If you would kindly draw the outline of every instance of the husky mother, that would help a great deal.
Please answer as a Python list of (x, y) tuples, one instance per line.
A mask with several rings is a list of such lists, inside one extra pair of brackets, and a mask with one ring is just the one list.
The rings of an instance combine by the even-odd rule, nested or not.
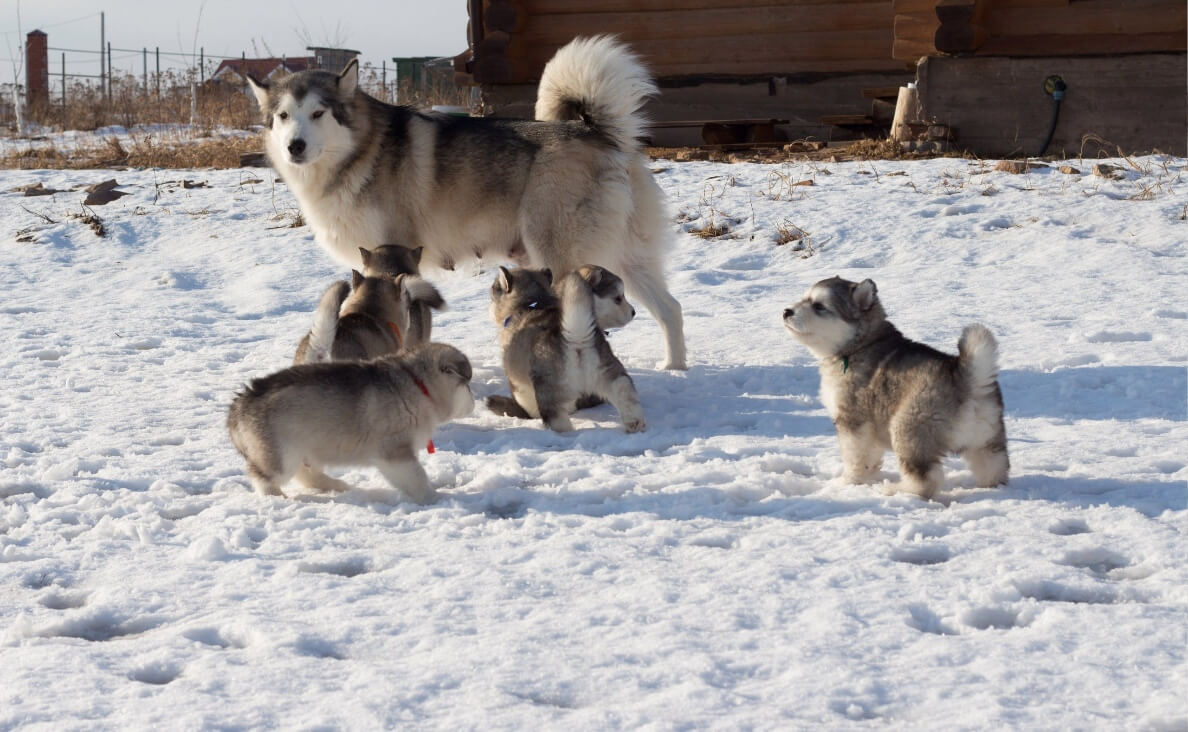
[(611, 37), (578, 38), (559, 50), (543, 70), (533, 121), (449, 117), (383, 103), (358, 90), (358, 65), (354, 61), (339, 75), (317, 71), (295, 73), (271, 85), (248, 79), (266, 120), (266, 149), (272, 164), (296, 197), (320, 244), (342, 263), (358, 268), (358, 247), (372, 249), (385, 243), (424, 248), (422, 263), (448, 269), (463, 258), (490, 256), (526, 266), (549, 267), (558, 277), (588, 263), (604, 267), (623, 277), (629, 294), (648, 308), (660, 323), (667, 345), (666, 368), (683, 369), (686, 365), (681, 307), (665, 285), (663, 261), (670, 235), (662, 192), (653, 178), (639, 139), (645, 123), (639, 108), (657, 89), (637, 57)]

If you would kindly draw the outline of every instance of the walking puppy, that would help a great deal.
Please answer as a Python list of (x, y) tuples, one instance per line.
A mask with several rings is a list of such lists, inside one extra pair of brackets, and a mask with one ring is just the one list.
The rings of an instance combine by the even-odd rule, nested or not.
[(491, 316), (499, 328), (499, 337), (503, 350), (503, 364), (512, 392), (511, 398), (494, 396), (487, 399), (487, 406), (497, 413), (530, 418), (541, 418), (551, 430), (565, 432), (574, 429), (570, 417), (581, 395), (592, 395), (605, 398), (615, 406), (628, 433), (642, 431), (647, 425), (632, 380), (612, 351), (596, 319), (594, 294), (589, 283), (580, 273), (571, 273), (561, 280), (554, 295), (550, 270), (513, 270), (501, 267), (492, 289)]
[(993, 486), (1007, 483), (1009, 470), (1002, 397), (997, 380), (997, 343), (989, 330), (979, 324), (965, 327), (958, 344), (959, 356), (951, 356), (906, 338), (887, 320), (873, 280), (856, 283), (835, 277), (817, 282), (799, 303), (783, 311), (784, 326), (820, 360), (821, 398), (837, 429), (844, 466), (843, 479), (854, 484), (875, 481), (886, 449), (891, 448), (898, 458), (902, 479), (898, 490), (930, 499), (943, 483), (942, 456), (957, 453), (967, 462), (979, 486)]
[[(423, 344), (429, 329), (427, 310), (433, 303), (444, 304), (439, 293), (432, 285), (414, 276), (367, 276), (353, 270), (351, 286), (342, 280), (330, 286), (322, 296), (310, 330), (298, 345), (294, 364), (349, 360), (365, 360), (397, 352), (402, 348)], [(413, 313), (418, 313), (419, 330), (413, 334)]]
[(664, 196), (651, 171), (641, 141), (646, 123), (639, 109), (658, 89), (634, 53), (611, 37), (578, 38), (559, 50), (542, 71), (533, 120), (451, 117), (383, 103), (360, 91), (358, 65), (353, 61), (338, 75), (322, 71), (302, 71), (271, 83), (249, 80), (265, 121), (265, 146), (272, 165), (295, 196), (320, 245), (347, 266), (359, 267), (358, 247), (372, 249), (390, 243), (425, 248), (421, 266), (451, 267), (480, 255), (566, 273), (585, 263), (601, 264), (622, 276), (630, 294), (656, 316), (667, 340), (666, 368), (685, 369), (686, 357), (681, 309), (665, 283), (664, 263), (673, 228), (665, 211)]
[(247, 463), (247, 473), (255, 489), (262, 495), (282, 495), (281, 489), (291, 478), (316, 491), (341, 491), (351, 486), (321, 472), (324, 466), (372, 465), (411, 501), (424, 504), (436, 500), (436, 494), (416, 457), (439, 424), (470, 414), (474, 401), (468, 385), (473, 373), (467, 357), (452, 346), (435, 343), (400, 354), (362, 362), (337, 362), (296, 365), (252, 382), (234, 399), (226, 421), (232, 441)]

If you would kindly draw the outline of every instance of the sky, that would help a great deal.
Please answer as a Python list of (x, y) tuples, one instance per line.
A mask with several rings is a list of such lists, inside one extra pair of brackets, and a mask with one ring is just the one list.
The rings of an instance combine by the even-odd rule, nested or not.
[[(184, 64), (180, 54), (194, 54), (203, 47), (207, 56), (305, 56), (306, 38), (314, 45), (344, 47), (360, 51), (362, 62), (375, 64), (399, 56), (453, 56), (466, 49), (466, 1), (414, 2), (407, 0), (312, 1), (308, 0), (255, 0), (246, 3), (223, 0), (147, 3), (140, 0), (106, 0), (97, 3), (80, 0), (5, 0), (0, 3), (0, 29), (8, 45), (0, 50), (7, 67), (20, 48), (18, 40), (34, 28), (47, 32), (49, 48), (97, 51), (100, 45), (100, 11), (105, 13), (106, 37), (113, 47), (112, 66), (141, 74), (143, 54), (113, 49), (149, 49), (150, 71), (154, 63), (153, 48), (160, 47), (162, 67)], [(98, 53), (66, 52), (66, 73), (98, 73)], [(60, 72), (62, 51), (50, 51), (51, 76)]]

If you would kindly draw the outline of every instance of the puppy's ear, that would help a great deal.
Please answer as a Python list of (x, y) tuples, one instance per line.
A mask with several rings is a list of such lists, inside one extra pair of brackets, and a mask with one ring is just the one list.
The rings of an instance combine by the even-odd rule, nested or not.
[(603, 269), (601, 267), (588, 265), (581, 267), (578, 271), (579, 275), (585, 279), (592, 289), (597, 289), (602, 280)]
[(361, 285), (365, 278), (359, 271), (352, 269), (351, 276), (352, 274), (352, 289), (358, 289)]
[(262, 112), (267, 112), (269, 105), (269, 96), (268, 92), (269, 88), (269, 84), (256, 80), (252, 74), (246, 74), (249, 87), (259, 107)]
[(413, 262), (419, 266), (422, 258), (424, 247), (422, 246), (411, 250), (411, 257)]
[(359, 247), (359, 251), (362, 261), (363, 267), (365, 268), (369, 267), (372, 257), (372, 252), (364, 247)]
[(553, 276), (550, 268), (545, 268), (541, 270), (541, 271), (547, 282), (547, 283), (551, 285), (553, 280)]
[(510, 292), (512, 288), (512, 280), (511, 273), (505, 267), (500, 266), (496, 282), (497, 286), (504, 292)]
[(359, 72), (357, 59), (352, 59), (338, 76), (337, 87), (340, 95), (344, 98), (349, 98), (353, 96), (357, 88)]
[(852, 293), (852, 298), (855, 305), (862, 311), (867, 311), (874, 305), (877, 300), (877, 288), (874, 282), (869, 279), (865, 279), (855, 287)]

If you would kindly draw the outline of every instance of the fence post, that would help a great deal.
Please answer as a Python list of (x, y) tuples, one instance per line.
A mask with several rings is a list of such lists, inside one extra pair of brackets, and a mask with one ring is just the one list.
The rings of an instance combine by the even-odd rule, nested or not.
[(107, 46), (105, 39), (105, 13), (101, 11), (100, 16), (101, 20), (100, 29), (100, 49), (99, 53), (100, 69), (100, 76), (99, 74), (101, 96), (105, 96), (106, 92), (105, 80), (106, 64), (104, 57), (104, 50)]
[(147, 72), (147, 48), (142, 46), (143, 60), (143, 90), (146, 97), (148, 93)]
[(108, 41), (107, 48), (107, 100), (110, 102), (112, 90), (112, 72), (111, 45)]
[(65, 129), (67, 121), (67, 93), (66, 70), (66, 66), (65, 53), (61, 53), (61, 72), (62, 94), (62, 121), (63, 129)]
[(192, 127), (197, 125), (198, 117), (197, 92), (197, 83), (191, 80), (191, 103), (190, 124)]
[(159, 101), (160, 95), (160, 61), (159, 46), (155, 48), (156, 64), (155, 79), (156, 95)]
[(388, 93), (386, 81), (386, 59), (382, 59), (381, 64), (381, 77), (382, 97), (382, 101), (388, 102)]
[(200, 48), (199, 71), (199, 80), (204, 83), (204, 48)]

